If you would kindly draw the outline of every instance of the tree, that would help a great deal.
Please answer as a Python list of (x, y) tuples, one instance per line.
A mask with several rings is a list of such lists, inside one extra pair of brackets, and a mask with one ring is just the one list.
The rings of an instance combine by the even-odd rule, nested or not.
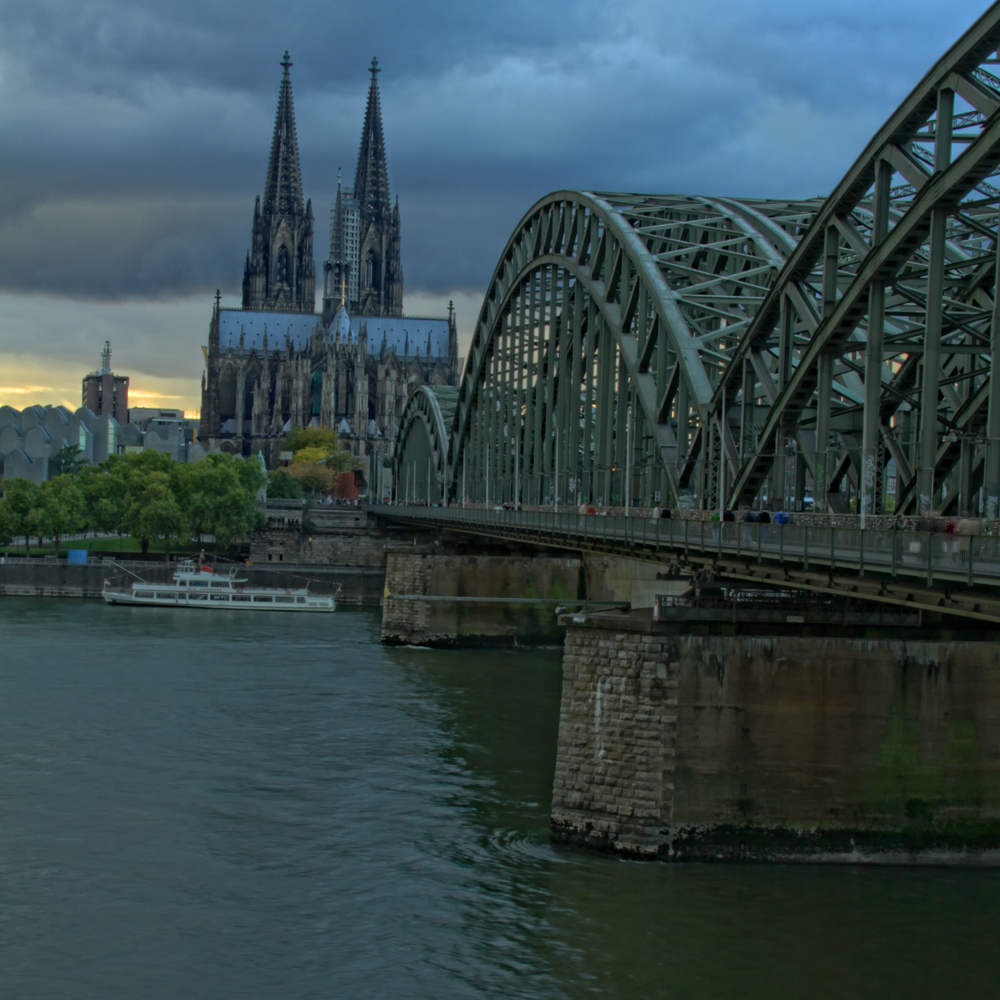
[(340, 449), (327, 457), (326, 463), (329, 468), (335, 472), (340, 472), (353, 471), (362, 467), (359, 459), (352, 455), (342, 446)]
[(328, 428), (314, 427), (308, 427), (291, 431), (285, 438), (281, 449), (295, 453), (307, 448), (325, 448), (327, 455), (343, 447), (336, 431)]
[(267, 489), (267, 499), (304, 499), (305, 491), (301, 482), (285, 469), (277, 469), (270, 474)]
[(78, 475), (86, 465), (85, 459), (80, 458), (81, 450), (79, 446), (66, 444), (62, 447), (56, 455), (49, 460), (48, 467), (50, 479), (63, 474)]
[(56, 556), (59, 556), (61, 540), (63, 536), (77, 533), (83, 528), (85, 517), (85, 503), (83, 494), (73, 475), (66, 473), (42, 483), (39, 493), (39, 530), (54, 540)]
[(124, 461), (115, 456), (114, 461), (110, 460), (101, 466), (87, 466), (79, 476), (79, 484), (84, 500), (84, 520), (86, 529), (101, 533), (121, 533), (124, 514), (128, 501), (128, 481), (125, 474), (128, 468)]
[(326, 463), (331, 453), (325, 448), (317, 446), (310, 446), (295, 452), (294, 460), (293, 464)]
[(25, 540), (25, 554), (30, 556), (30, 536), (38, 532), (41, 519), (41, 513), (39, 504), (40, 494), (39, 486), (30, 481), (19, 477), (5, 482), (3, 506), (5, 529), (15, 536), (23, 535)]
[(246, 459), (240, 458), (233, 459), (233, 464), (249, 502), (255, 507), (259, 493), (265, 488), (268, 481), (266, 466), (261, 457), (251, 457)]
[(213, 534), (217, 552), (219, 542), (226, 546), (250, 533), (258, 524), (257, 495), (268, 480), (261, 461), (253, 458), (246, 460), (223, 453), (209, 455), (191, 468), (191, 493), (188, 505), (190, 519), (198, 535)]
[(336, 473), (324, 463), (308, 462), (292, 463), (288, 470), (291, 476), (297, 479), (305, 490), (312, 496), (316, 494), (333, 488), (336, 482)]
[(171, 488), (169, 473), (161, 471), (152, 471), (142, 478), (140, 487), (139, 477), (136, 477), (136, 489), (130, 491), (130, 497), (123, 520), (123, 527), (132, 535), (139, 538), (143, 554), (147, 554), (151, 537), (164, 539), (166, 556), (168, 562), (171, 539), (180, 541), (188, 536), (188, 526), (186, 517)]
[(327, 466), (336, 472), (350, 471), (360, 467), (358, 460), (348, 452), (336, 432), (327, 428), (311, 427), (291, 431), (284, 439), (283, 450), (293, 452), (293, 465), (315, 462), (326, 462)]

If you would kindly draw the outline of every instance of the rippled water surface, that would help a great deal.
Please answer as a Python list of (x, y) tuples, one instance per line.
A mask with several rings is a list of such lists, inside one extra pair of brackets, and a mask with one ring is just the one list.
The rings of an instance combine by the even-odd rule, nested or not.
[(1000, 992), (1000, 875), (971, 871), (635, 864), (549, 847), (547, 822), (558, 725), (560, 656), (554, 653), (397, 651), (378, 646), (378, 614), (347, 610), (331, 616), (234, 615), (5, 598), (0, 601), (0, 996), (7, 998), (397, 998), (504, 997), (851, 998), (993, 996)]

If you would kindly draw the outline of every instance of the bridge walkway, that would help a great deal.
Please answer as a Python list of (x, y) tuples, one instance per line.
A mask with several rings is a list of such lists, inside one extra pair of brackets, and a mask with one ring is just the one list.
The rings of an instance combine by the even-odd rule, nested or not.
[(371, 508), (375, 516), (398, 522), (584, 552), (602, 552), (622, 557), (661, 560), (679, 574), (694, 574), (859, 597), (1000, 623), (1000, 537), (817, 526), (806, 526), (583, 514), (577, 512), (490, 510), (481, 508), (386, 506)]

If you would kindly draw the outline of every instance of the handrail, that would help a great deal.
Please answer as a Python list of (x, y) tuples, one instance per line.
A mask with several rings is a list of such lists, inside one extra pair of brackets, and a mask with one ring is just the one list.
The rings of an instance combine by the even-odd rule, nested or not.
[(416, 521), (481, 527), (544, 538), (548, 544), (581, 545), (628, 550), (683, 550), (685, 558), (694, 553), (717, 559), (779, 564), (805, 571), (827, 568), (832, 572), (916, 577), (931, 588), (936, 578), (974, 587), (977, 583), (1000, 587), (1000, 537), (789, 524), (700, 521), (698, 531), (690, 531), (690, 521), (684, 518), (682, 531), (673, 518), (664, 524), (655, 519), (571, 512), (491, 510), (473, 508), (384, 506), (376, 509), (377, 516)]

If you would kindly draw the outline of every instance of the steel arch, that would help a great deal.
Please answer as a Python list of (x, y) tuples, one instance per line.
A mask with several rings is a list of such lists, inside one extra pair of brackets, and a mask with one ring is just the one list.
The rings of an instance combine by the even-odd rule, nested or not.
[(786, 458), (795, 453), (800, 481), (809, 470), (819, 508), (839, 496), (839, 509), (849, 509), (840, 483), (848, 479), (857, 492), (861, 517), (885, 510), (887, 460), (896, 462), (896, 510), (962, 510), (996, 516), (1000, 486), (1000, 383), (990, 377), (999, 328), (996, 305), (998, 188), (988, 182), (1000, 163), (1000, 79), (986, 67), (996, 64), (1000, 32), (1000, 5), (993, 5), (925, 77), (874, 137), (832, 194), (790, 256), (715, 389), (708, 426), (715, 435), (726, 434), (735, 420), (729, 402), (758, 354), (777, 356), (780, 379), (766, 390), (770, 400), (752, 445), (734, 456), (728, 502), (749, 502), (765, 492), (776, 503), (803, 498), (802, 484), (789, 488)]
[(863, 517), (886, 510), (889, 462), (896, 466), (896, 509), (1000, 514), (1000, 380), (992, 377), (993, 348), (1000, 345), (1000, 306), (996, 300), (999, 187), (989, 182), (1000, 166), (1000, 76), (993, 74), (1000, 37), (1000, 4), (995, 4), (933, 68), (884, 125), (827, 200), (773, 201), (560, 191), (541, 199), (518, 224), (497, 265), (474, 332), (442, 473), (447, 501), (556, 503), (682, 500), (710, 510), (740, 503), (800, 507), (813, 494), (815, 510), (858, 510)]
[(400, 429), (394, 456), (394, 484), (397, 501), (440, 502), (443, 498), (446, 458), (451, 424), (453, 420), (458, 391), (455, 387), (427, 385), (417, 387), (410, 393), (401, 416)]
[(675, 502), (690, 486), (699, 429), (711, 405), (714, 389), (780, 268), (822, 201), (779, 202), (559, 191), (542, 199), (527, 213), (508, 242), (484, 300), (460, 390), (448, 458), (449, 499), (467, 498), (476, 502), (575, 503), (582, 499), (609, 505), (624, 503), (626, 496), (650, 500), (665, 493)]

